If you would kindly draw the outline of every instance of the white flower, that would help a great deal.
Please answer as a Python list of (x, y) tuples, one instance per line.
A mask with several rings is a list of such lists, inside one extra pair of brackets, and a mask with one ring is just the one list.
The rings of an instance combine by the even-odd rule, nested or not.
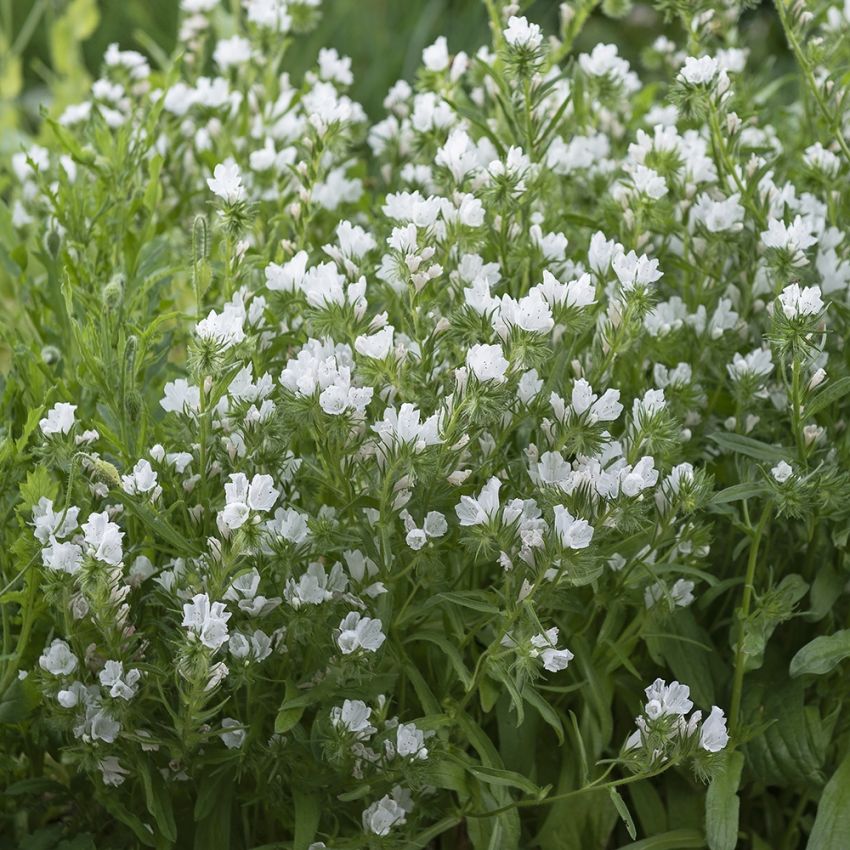
[(82, 526), (85, 541), (89, 546), (89, 554), (95, 559), (114, 566), (121, 564), (123, 557), (122, 543), (124, 535), (117, 524), (110, 521), (108, 513), (104, 512), (91, 514)]
[(388, 795), (371, 804), (362, 814), (363, 831), (380, 836), (387, 836), (393, 827), (406, 823), (406, 811), (397, 801)]
[(438, 72), (445, 70), (449, 67), (449, 55), (445, 36), (440, 36), (433, 44), (423, 50), (422, 57), (422, 61), (426, 68), (431, 71)]
[(697, 57), (687, 57), (684, 66), (679, 72), (678, 79), (683, 82), (693, 85), (703, 85), (711, 83), (717, 75), (720, 69), (718, 62), (715, 58), (707, 56)]
[(392, 349), (393, 343), (394, 329), (392, 325), (388, 325), (375, 333), (370, 335), (361, 335), (356, 338), (355, 343), (355, 349), (359, 354), (372, 359), (382, 360), (386, 358)]
[(51, 538), (62, 539), (70, 535), (77, 527), (78, 522), (79, 508), (75, 506), (70, 506), (66, 512), (54, 512), (53, 507), (53, 501), (42, 496), (32, 510), (34, 535), (42, 544), (46, 544)]
[(227, 203), (235, 203), (245, 199), (245, 191), (242, 185), (240, 171), (237, 165), (232, 160), (216, 165), (214, 172), (214, 176), (206, 180), (211, 191)]
[(383, 420), (374, 424), (372, 429), (386, 446), (400, 445), (412, 445), (416, 452), (421, 452), (428, 446), (440, 444), (442, 441), (439, 435), (439, 416), (435, 414), (422, 421), (419, 409), (410, 403), (403, 403), (398, 411), (392, 407), (386, 408)]
[(191, 602), (183, 605), (184, 618), (181, 625), (187, 628), (192, 634), (196, 635), (203, 645), (215, 651), (225, 644), (228, 639), (228, 631), (227, 622), (231, 616), (223, 602), (215, 602), (211, 604), (207, 594), (198, 594), (193, 597)]
[(127, 769), (122, 767), (117, 757), (113, 756), (109, 756), (97, 762), (101, 771), (103, 784), (114, 787), (120, 786), (125, 781), (125, 777), (132, 773)]
[(137, 692), (141, 674), (138, 669), (132, 668), (125, 674), (122, 661), (107, 660), (103, 669), (99, 674), (99, 680), (102, 686), (108, 689), (110, 697), (123, 699), (127, 701), (133, 698)]
[(39, 659), (39, 666), (44, 670), (54, 676), (68, 676), (76, 670), (78, 663), (76, 656), (71, 652), (70, 647), (64, 640), (54, 639), (50, 645), (42, 654)]
[(399, 756), (405, 757), (409, 757), (421, 760), (426, 760), (428, 756), (428, 750), (425, 746), (424, 735), (422, 731), (413, 723), (399, 724), (396, 731), (396, 751)]
[(357, 612), (350, 612), (340, 623), (336, 641), (342, 653), (346, 655), (351, 654), (361, 648), (370, 652), (376, 652), (385, 641), (386, 636), (382, 631), (382, 624), (380, 620), (362, 616)]
[(651, 719), (656, 719), (663, 716), (674, 715), (682, 716), (688, 713), (693, 707), (693, 703), (689, 697), (689, 687), (674, 681), (668, 686), (665, 680), (658, 678), (645, 690), (647, 701), (645, 708), (646, 715)]
[(566, 668), (575, 655), (567, 649), (556, 649), (559, 631), (557, 627), (553, 627), (531, 638), (531, 657), (535, 658), (540, 657), (546, 670), (550, 672), (558, 672)]
[(122, 476), (122, 487), (125, 492), (131, 495), (142, 493), (148, 493), (157, 489), (157, 482), (158, 476), (147, 459), (140, 459), (135, 465), (131, 474)]
[[(228, 38), (218, 40), (213, 55), (214, 62), (223, 70), (247, 63), (253, 56), (251, 42), (247, 39), (237, 35)], [(221, 191), (228, 192), (222, 188), (219, 182), (215, 188), (209, 180), (210, 190), (229, 201), (242, 199), (238, 197), (232, 197), (232, 191), (228, 198)], [(220, 181), (219, 169), (226, 166), (218, 165), (215, 171), (215, 178)], [(239, 175), (237, 169), (236, 175), (238, 183)]]
[(181, 378), (166, 384), (164, 388), (164, 395), (160, 402), (160, 406), (167, 412), (183, 413), (187, 412), (192, 413), (199, 411), (200, 401), (200, 389), (196, 386), (190, 385), (186, 380)]
[(624, 291), (629, 292), (637, 286), (645, 286), (656, 281), (661, 278), (663, 274), (658, 268), (658, 259), (651, 259), (645, 255), (638, 256), (633, 250), (627, 253), (617, 253), (612, 260), (612, 267), (619, 280)]
[(530, 24), (525, 17), (511, 16), (508, 21), (508, 26), (503, 32), (505, 40), (509, 45), (515, 48), (523, 48), (529, 50), (537, 50), (542, 43), (543, 38), (540, 26), (536, 24)]
[(67, 434), (71, 429), (75, 422), (75, 412), (78, 406), (68, 403), (60, 402), (55, 405), (48, 412), (47, 416), (39, 421), (39, 426), (43, 434), (49, 436), (59, 434)]
[(221, 722), (222, 730), (219, 735), (225, 745), (229, 749), (239, 749), (243, 745), (247, 733), (241, 722), (231, 717), (224, 717)]
[(787, 225), (781, 220), (774, 218), (768, 219), (768, 229), (761, 233), (761, 240), (765, 247), (787, 252), (790, 257), (791, 264), (796, 267), (802, 266), (807, 263), (806, 250), (819, 242), (813, 230), (810, 219), (797, 215), (791, 225)]
[(801, 288), (798, 283), (793, 283), (783, 289), (779, 296), (779, 300), (785, 316), (790, 319), (794, 319), (805, 316), (816, 315), (823, 309), (824, 303), (821, 297), (821, 289), (817, 286), (812, 286)]
[(218, 344), (222, 350), (226, 350), (235, 345), (242, 342), (245, 338), (244, 323), (246, 316), (245, 309), (242, 304), (227, 303), (221, 313), (211, 310), (206, 318), (197, 323), (195, 331), (199, 338)]
[(727, 371), (732, 381), (738, 381), (748, 376), (763, 378), (769, 376), (774, 368), (771, 351), (768, 347), (764, 349), (756, 349), (744, 356), (736, 352), (733, 357), (732, 363), (727, 365)]
[(709, 752), (715, 753), (724, 749), (728, 743), (729, 739), (724, 711), (717, 706), (713, 706), (708, 718), (703, 723), (699, 735), (700, 747)]
[(234, 473), (230, 476), (230, 482), (224, 485), (226, 502), (224, 509), (218, 515), (220, 523), (226, 529), (231, 531), (240, 528), (248, 519), (251, 512), (268, 512), (274, 505), (280, 493), (274, 486), (274, 479), (268, 474), (255, 474), (250, 483), (244, 473)]
[(499, 491), (502, 483), (498, 478), (492, 477), (475, 498), (468, 496), (462, 496), (460, 502), (455, 509), (461, 526), (472, 526), (486, 523), (495, 517), (499, 509)]
[(784, 484), (794, 474), (792, 466), (782, 459), (771, 470), (772, 477), (780, 484)]
[(334, 727), (342, 727), (352, 734), (359, 740), (365, 740), (372, 736), (377, 730), (369, 721), (372, 709), (367, 706), (362, 700), (353, 700), (345, 699), (342, 706), (335, 707), (331, 710), (330, 719)]
[(510, 364), (508, 360), (504, 358), (501, 345), (477, 344), (469, 348), (466, 358), (466, 364), (480, 382), (489, 381), (502, 382)]
[(592, 540), (594, 530), (586, 520), (576, 518), (561, 504), (554, 506), (554, 524), (556, 533), (561, 544), (566, 548), (575, 550), (587, 548)]

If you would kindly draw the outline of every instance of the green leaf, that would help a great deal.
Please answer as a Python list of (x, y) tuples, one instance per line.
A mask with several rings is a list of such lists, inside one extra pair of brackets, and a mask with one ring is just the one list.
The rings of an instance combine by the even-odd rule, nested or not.
[(717, 432), (709, 435), (709, 438), (724, 450), (750, 457), (754, 459), (774, 463), (783, 460), (790, 460), (792, 456), (789, 450), (779, 446), (773, 446), (743, 435), (724, 432)]
[(309, 845), (313, 842), (319, 825), (321, 813), (320, 799), (316, 794), (306, 793), (297, 788), (293, 788), (293, 802), (295, 814), (295, 826), (293, 846), (293, 850), (308, 850)]
[(483, 613), (498, 614), (502, 610), (493, 601), (494, 595), (488, 591), (478, 590), (446, 592), (435, 595), (425, 604), (424, 608), (429, 608), (439, 604), (444, 601)]
[(710, 850), (735, 850), (738, 843), (740, 800), (737, 794), (740, 782), (743, 763), (743, 754), (739, 751), (731, 751), (726, 758), (724, 767), (712, 778), (706, 796), (706, 837)]
[(827, 385), (824, 389), (819, 392), (810, 404), (805, 407), (804, 413), (807, 418), (813, 417), (844, 396), (850, 393), (850, 375)]
[(465, 767), (470, 773), (480, 780), (490, 785), (516, 788), (536, 798), (541, 798), (543, 790), (530, 780), (518, 773), (504, 769), (492, 768), (469, 764)]
[(156, 771), (151, 771), (149, 766), (143, 762), (137, 762), (136, 768), (144, 786), (147, 809), (154, 819), (158, 828), (159, 835), (169, 842), (175, 842), (177, 838), (177, 831), (170, 794), (160, 774)]
[(629, 836), (634, 840), (636, 837), (636, 828), (632, 817), (627, 805), (622, 797), (614, 787), (609, 787), (609, 795), (619, 815), (626, 827)]
[(850, 656), (850, 630), (841, 630), (832, 635), (817, 637), (805, 645), (795, 654), (790, 663), (789, 671), (792, 678), (807, 674), (822, 675), (830, 672), (843, 660)]
[(704, 836), (699, 831), (688, 829), (681, 829), (667, 832), (663, 834), (640, 840), (622, 846), (617, 850), (691, 850), (691, 848), (704, 848), (706, 845)]
[(724, 504), (754, 498), (758, 498), (766, 495), (769, 491), (766, 485), (760, 482), (745, 482), (728, 487), (715, 493), (711, 498), (711, 503), (716, 504)]
[(820, 799), (814, 824), (805, 850), (846, 850), (850, 845), (850, 754), (848, 754), (841, 763), (826, 785)]
[(406, 642), (421, 641), (433, 643), (441, 649), (452, 666), (465, 689), (469, 689), (472, 684), (472, 676), (465, 664), (455, 642), (451, 641), (446, 635), (439, 632), (422, 630), (415, 633), (405, 640)]
[(13, 724), (20, 723), (28, 718), (39, 701), (39, 695), (35, 688), (31, 686), (27, 680), (14, 679), (0, 698), (0, 724)]

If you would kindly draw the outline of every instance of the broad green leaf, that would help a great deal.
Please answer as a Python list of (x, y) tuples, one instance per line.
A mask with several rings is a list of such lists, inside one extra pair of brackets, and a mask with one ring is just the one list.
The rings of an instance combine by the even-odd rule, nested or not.
[(136, 771), (142, 780), (148, 811), (156, 823), (158, 835), (169, 842), (175, 842), (177, 838), (177, 829), (174, 817), (171, 799), (171, 794), (159, 772), (155, 770), (151, 770), (149, 765), (139, 760), (136, 764)]
[(22, 680), (15, 678), (0, 698), (0, 724), (15, 724), (23, 722), (28, 718), (39, 701), (38, 691), (26, 679)]
[(743, 765), (743, 754), (739, 751), (730, 751), (726, 757), (724, 766), (711, 780), (706, 796), (706, 838), (710, 850), (735, 850), (738, 839), (740, 800), (737, 794), (740, 782)]
[(821, 795), (814, 824), (805, 850), (846, 850), (850, 845), (850, 754), (848, 754), (841, 763), (826, 785)]
[(830, 672), (842, 661), (850, 656), (850, 630), (841, 630), (831, 635), (817, 637), (804, 646), (795, 654), (790, 663), (789, 671), (791, 676), (795, 677), (807, 674), (822, 675)]
[(850, 392), (850, 376), (845, 376), (832, 383), (828, 384), (825, 388), (818, 393), (810, 404), (806, 406), (803, 412), (807, 418), (813, 417), (825, 409), (830, 405), (842, 398)]
[(321, 813), (320, 800), (318, 794), (305, 792), (296, 787), (293, 791), (293, 801), (295, 817), (295, 830), (293, 844), (293, 850), (307, 850), (314, 839), (319, 825)]
[(748, 767), (759, 781), (767, 785), (789, 786), (808, 790), (822, 786), (826, 780), (823, 769), (831, 734), (831, 725), (825, 722), (816, 706), (805, 706), (802, 679), (790, 680), (784, 686), (776, 687), (776, 676), (765, 672), (762, 682), (750, 681), (744, 699), (744, 718), (747, 723), (765, 724), (764, 730), (746, 743), (746, 752)]

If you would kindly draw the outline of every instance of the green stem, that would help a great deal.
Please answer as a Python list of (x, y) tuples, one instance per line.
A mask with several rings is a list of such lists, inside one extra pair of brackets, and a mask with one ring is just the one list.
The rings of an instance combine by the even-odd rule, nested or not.
[(593, 791), (600, 791), (630, 784), (657, 776), (667, 771), (673, 764), (669, 763), (660, 768), (643, 774), (636, 774), (625, 778), (602, 783), (599, 782), (607, 773), (598, 779), (580, 788), (545, 798), (541, 800), (523, 800), (486, 812), (468, 812), (465, 816), (469, 818), (483, 818), (492, 817), (515, 808), (527, 808), (547, 805), (584, 794)]
[(774, 0), (779, 18), (790, 48), (803, 72), (809, 89), (813, 96), (817, 105), (827, 122), (829, 130), (838, 142), (846, 161), (850, 164), (850, 149), (844, 137), (840, 114), (831, 111), (822, 91), (814, 77), (812, 66), (789, 22), (784, 0)]
[(739, 611), (739, 630), (737, 638), (733, 684), (730, 712), (730, 728), (733, 733), (737, 730), (740, 712), (743, 688), (743, 682), (745, 670), (744, 635), (744, 625), (749, 615), (754, 587), (753, 586), (760, 542), (769, 519), (771, 507), (766, 505), (757, 526), (754, 531), (750, 546), (741, 607)]

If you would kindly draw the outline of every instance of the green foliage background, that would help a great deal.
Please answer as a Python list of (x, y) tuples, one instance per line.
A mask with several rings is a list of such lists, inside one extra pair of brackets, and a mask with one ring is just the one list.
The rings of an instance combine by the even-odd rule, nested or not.
[[(20, 61), (21, 97), (17, 115), (9, 115), (8, 87), (0, 83), (5, 129), (23, 119), (30, 127), (47, 94), (46, 83), (59, 77), (68, 78), (60, 91), (79, 94), (84, 77), (95, 75), (106, 47), (113, 42), (151, 54), (159, 49), (169, 54), (175, 45), (179, 0), (0, 0), (0, 80), (13, 62)], [(411, 78), (424, 48), (439, 35), (446, 34), (451, 51), (474, 50), (487, 40), (487, 17), (482, 0), (325, 0), (320, 26), (295, 44), (289, 60), (296, 71), (310, 66), (320, 46), (333, 46), (352, 57), (355, 76), (353, 94), (373, 118), (379, 115), (386, 90), (399, 77)], [(598, 41), (616, 41), (622, 54), (631, 61), (666, 28), (655, 12), (639, 3), (622, 23), (598, 13), (583, 32), (582, 42), (592, 45)], [(761, 45), (760, 62), (786, 62), (786, 48), (770, 4), (763, 4), (750, 12), (748, 24), (759, 34), (751, 43)], [(551, 32), (557, 30), (559, 0), (536, 0), (523, 11)], [(39, 19), (19, 58), (9, 54), (8, 50), (32, 13)], [(11, 136), (4, 133), (0, 149), (8, 149)], [(75, 29), (64, 26), (66, 19), (74, 22)]]

